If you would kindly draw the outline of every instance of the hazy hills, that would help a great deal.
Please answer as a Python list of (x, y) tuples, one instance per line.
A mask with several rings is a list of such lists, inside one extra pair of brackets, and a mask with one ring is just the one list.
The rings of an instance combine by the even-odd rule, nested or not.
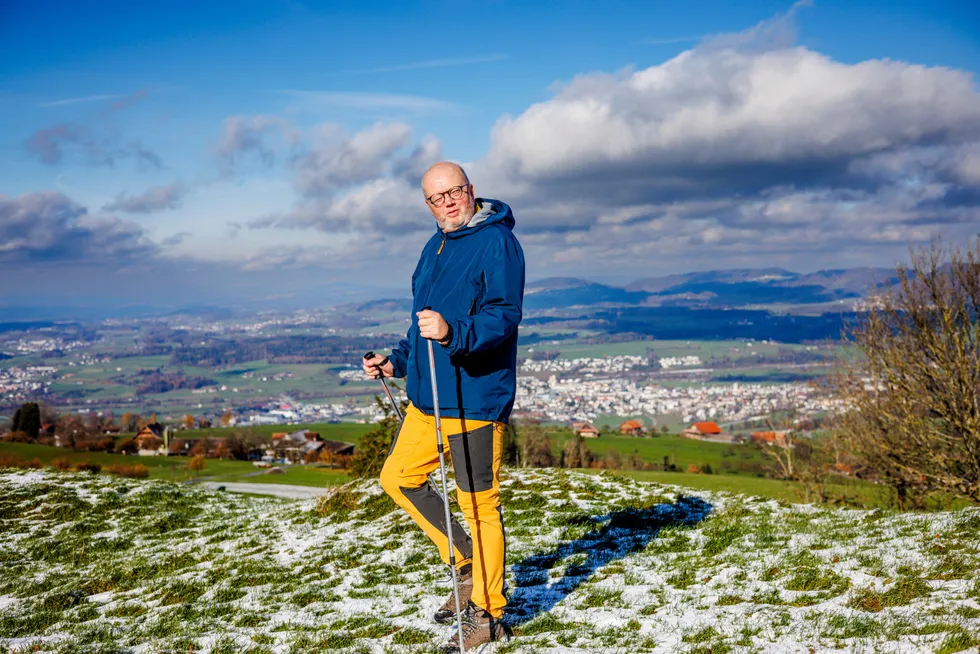
[(695, 308), (727, 308), (770, 305), (815, 305), (861, 298), (894, 279), (894, 271), (882, 268), (863, 268), (821, 271), (802, 274), (778, 268), (740, 269), (691, 273), (639, 279), (621, 287), (606, 285), (582, 279), (562, 277), (538, 280), (527, 284), (525, 302), (526, 308), (533, 310), (557, 309), (575, 306), (616, 305), (655, 306), (685, 306)]

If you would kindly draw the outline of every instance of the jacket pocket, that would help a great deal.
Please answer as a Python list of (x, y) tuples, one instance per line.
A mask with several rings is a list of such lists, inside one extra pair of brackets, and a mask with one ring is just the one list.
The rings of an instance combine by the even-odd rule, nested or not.
[(481, 272), (479, 280), (472, 283), (472, 290), (473, 296), (471, 300), (467, 314), (467, 316), (472, 316), (478, 313), (486, 293), (486, 285), (485, 274)]

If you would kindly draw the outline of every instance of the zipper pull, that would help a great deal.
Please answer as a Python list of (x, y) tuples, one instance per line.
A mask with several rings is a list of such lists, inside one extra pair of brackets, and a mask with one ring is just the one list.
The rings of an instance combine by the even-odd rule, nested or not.
[(446, 242), (446, 240), (444, 237), (441, 244), (437, 252), (437, 256), (440, 255)]

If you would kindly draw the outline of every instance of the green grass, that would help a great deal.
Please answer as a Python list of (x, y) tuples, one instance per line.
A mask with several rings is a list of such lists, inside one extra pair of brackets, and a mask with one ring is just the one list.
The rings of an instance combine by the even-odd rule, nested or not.
[[(611, 451), (618, 452), (624, 459), (634, 453), (638, 454), (643, 460), (659, 466), (665, 457), (682, 471), (692, 464), (703, 468), (705, 464), (710, 465), (714, 472), (719, 472), (726, 464), (733, 468), (738, 464), (765, 466), (770, 465), (770, 460), (754, 445), (733, 445), (690, 439), (674, 434), (660, 435), (650, 438), (636, 438), (615, 434), (586, 440), (586, 444), (592, 453), (600, 457)], [(559, 454), (565, 443), (576, 437), (569, 429), (549, 431), (554, 451)]]
[(800, 501), (797, 486), (789, 482), (762, 478), (726, 475), (712, 475), (650, 471), (611, 470), (607, 473), (643, 481), (649, 481), (677, 485), (699, 490), (732, 492), (788, 501)]
[(13, 443), (0, 443), (0, 453), (17, 455), (26, 460), (37, 459), (48, 465), (53, 459), (66, 458), (74, 462), (88, 461), (102, 465), (126, 465), (143, 464), (149, 469), (150, 478), (182, 481), (192, 477), (240, 474), (257, 471), (251, 462), (213, 459), (208, 459), (204, 470), (192, 476), (186, 469), (189, 457), (179, 456), (164, 457), (160, 456), (136, 456), (117, 454), (108, 454), (100, 452), (81, 452), (46, 445)]
[[(776, 641), (787, 650), (879, 651), (910, 635), (923, 635), (921, 650), (952, 652), (975, 646), (975, 610), (964, 610), (961, 586), (972, 596), (980, 594), (973, 570), (960, 563), (974, 559), (976, 508), (957, 515), (841, 510), (691, 495), (617, 476), (553, 470), (506, 470), (501, 491), (508, 522), (507, 574), (518, 637), (498, 651), (513, 654), (575, 648), (580, 651), (646, 651), (664, 646), (664, 633), (676, 634), (678, 652), (770, 651)], [(0, 472), (0, 527), (15, 536), (0, 543), (0, 595), (13, 599), (0, 615), (0, 638), (51, 639), (57, 652), (198, 650), (208, 641), (213, 652), (284, 651), (431, 652), (449, 630), (432, 626), (428, 614), (446, 594), (437, 550), (373, 480), (353, 482), (313, 504), (234, 496), (185, 485), (42, 472), (35, 480)], [(843, 607), (865, 587), (864, 566), (883, 568), (873, 587), (889, 599), (879, 613)], [(809, 549), (801, 535), (835, 543), (833, 552)], [(917, 579), (935, 572), (954, 584), (937, 582), (929, 593)], [(891, 555), (900, 548), (924, 564), (916, 570)], [(959, 559), (931, 550), (936, 532)], [(854, 574), (862, 586), (848, 589)]]
[(318, 487), (324, 487), (341, 485), (351, 480), (346, 471), (308, 466), (293, 466), (285, 468), (284, 474), (264, 474), (253, 476), (244, 476), (240, 473), (216, 476), (208, 481), (241, 482), (263, 484), (279, 484)]

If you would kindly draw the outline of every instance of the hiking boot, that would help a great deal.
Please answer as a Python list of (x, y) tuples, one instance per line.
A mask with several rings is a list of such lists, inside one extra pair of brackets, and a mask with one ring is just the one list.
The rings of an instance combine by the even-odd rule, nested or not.
[[(463, 643), (466, 652), (477, 654), (489, 643), (508, 641), (512, 636), (512, 629), (500, 619), (493, 618), (488, 612), (470, 602), (465, 613), (462, 617)], [(459, 654), (459, 638), (458, 633), (454, 633), (442, 650), (446, 654)]]
[[(457, 578), (461, 606), (465, 607), (469, 604), (473, 588), (472, 565), (467, 563), (457, 574)], [(434, 616), (434, 620), (438, 623), (445, 624), (455, 623), (456, 611), (455, 593), (450, 589), (449, 597), (445, 602), (437, 611)]]

